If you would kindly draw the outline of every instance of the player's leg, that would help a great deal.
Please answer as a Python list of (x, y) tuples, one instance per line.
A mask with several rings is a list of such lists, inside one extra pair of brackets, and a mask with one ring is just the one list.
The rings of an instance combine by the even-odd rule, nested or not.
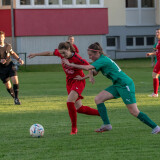
[(83, 106), (82, 103), (81, 99), (79, 99), (75, 102), (75, 106), (78, 113), (80, 113), (90, 115), (96, 115), (100, 116), (98, 110), (96, 109), (91, 108), (88, 106)]
[(158, 93), (159, 83), (159, 79), (158, 78), (159, 76), (160, 75), (154, 72), (152, 74), (153, 79), (153, 83), (154, 93), (153, 92), (152, 97), (158, 97)]
[(79, 96), (77, 92), (73, 90), (72, 89), (68, 96), (67, 103), (68, 112), (71, 120), (72, 125), (72, 129), (71, 134), (77, 134), (77, 112), (75, 106), (75, 102), (78, 97)]
[(98, 129), (94, 131), (99, 132), (101, 132), (108, 131), (112, 129), (112, 127), (110, 123), (109, 118), (108, 116), (106, 107), (104, 103), (106, 100), (113, 99), (114, 97), (112, 93), (110, 91), (112, 90), (113, 92), (114, 88), (113, 86), (109, 87), (108, 89), (104, 90), (98, 94), (95, 98), (95, 102), (97, 106), (98, 110), (103, 122), (103, 125)]
[(13, 89), (14, 91), (15, 97), (14, 101), (16, 105), (20, 105), (21, 104), (18, 97), (19, 91), (19, 83), (16, 69), (15, 65), (12, 63), (10, 63), (8, 72), (9, 76), (11, 79), (13, 85)]
[(5, 72), (0, 74), (0, 78), (5, 86), (6, 86), (6, 88), (9, 94), (14, 98), (14, 93), (10, 80), (10, 78), (7, 71), (5, 71)]
[(160, 127), (154, 122), (144, 113), (139, 111), (138, 107), (137, 109), (137, 104), (135, 103), (131, 104), (127, 104), (127, 107), (129, 111), (132, 115), (136, 117), (141, 121), (147, 125), (152, 128), (152, 134), (156, 134), (160, 132)]
[(154, 93), (151, 95), (149, 96), (154, 97), (158, 97), (158, 93), (159, 83), (159, 79), (158, 79), (160, 72), (160, 61), (158, 61), (155, 66), (152, 73), (153, 81), (153, 85)]
[(10, 80), (5, 81), (4, 83), (9, 94), (14, 98), (15, 97), (14, 93)]
[(12, 75), (11, 80), (13, 84), (13, 88), (15, 96), (15, 100), (14, 101), (16, 105), (20, 105), (21, 104), (18, 97), (19, 91), (19, 85), (18, 76), (16, 75), (14, 76), (13, 77)]
[[(130, 113), (135, 117), (136, 117), (144, 123), (153, 129), (154, 133), (155, 132), (154, 130), (158, 127), (159, 130), (159, 128), (148, 116), (142, 112), (140, 112), (138, 108), (136, 103), (135, 92), (135, 88), (134, 83), (130, 83), (129, 85), (125, 86), (122, 87), (117, 89), (120, 95), (123, 100), (123, 101), (126, 105)], [(157, 132), (157, 130), (155, 131)]]

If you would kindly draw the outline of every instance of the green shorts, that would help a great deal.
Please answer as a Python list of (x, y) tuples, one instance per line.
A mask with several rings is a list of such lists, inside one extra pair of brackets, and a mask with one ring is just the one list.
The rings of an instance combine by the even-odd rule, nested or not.
[(130, 83), (129, 85), (119, 86), (121, 85), (113, 85), (105, 89), (107, 91), (113, 95), (115, 97), (113, 98), (117, 98), (121, 97), (124, 103), (127, 104), (131, 104), (136, 103), (135, 92), (135, 88), (134, 83)]

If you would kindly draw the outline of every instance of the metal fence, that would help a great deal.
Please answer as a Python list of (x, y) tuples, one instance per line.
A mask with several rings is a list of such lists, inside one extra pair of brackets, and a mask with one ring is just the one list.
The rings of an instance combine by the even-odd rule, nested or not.
[(150, 52), (149, 51), (149, 50), (142, 51), (142, 50), (127, 51), (120, 51), (112, 50), (108, 50), (107, 53), (108, 57), (110, 57), (112, 59), (123, 59), (138, 58), (145, 58), (146, 57), (146, 53)]
[[(24, 65), (26, 69), (27, 64), (27, 60), (26, 53), (17, 53), (17, 55), (24, 61)], [(13, 62), (16, 66), (17, 71), (20, 65), (18, 61), (17, 63), (17, 59), (16, 61), (13, 57), (12, 60)]]

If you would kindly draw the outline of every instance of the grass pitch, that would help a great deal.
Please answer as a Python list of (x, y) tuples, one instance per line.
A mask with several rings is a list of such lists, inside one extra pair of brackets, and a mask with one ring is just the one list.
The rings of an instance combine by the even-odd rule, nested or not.
[[(44, 65), (42, 66), (27, 66), (27, 69), (21, 68), (19, 69), (20, 92), (19, 96), (22, 103), (22, 106), (15, 106), (12, 99), (8, 94), (3, 84), (0, 84), (0, 93), (1, 97), (0, 102), (0, 159), (5, 160), (101, 160), (105, 159), (118, 160), (159, 160), (160, 154), (160, 135), (152, 135), (150, 128), (142, 123), (137, 119), (130, 115), (121, 99), (111, 100), (105, 103), (107, 107), (111, 123), (113, 127), (113, 131), (98, 134), (93, 131), (102, 125), (101, 117), (78, 114), (78, 134), (72, 136), (70, 135), (71, 125), (66, 105), (67, 95), (65, 84), (65, 76), (60, 65)], [(152, 79), (151, 75), (152, 71), (151, 64), (149, 59), (138, 59), (136, 60), (120, 60), (116, 62), (121, 68), (125, 72), (134, 80), (136, 88), (136, 96), (139, 109), (144, 112), (153, 120), (160, 125), (160, 102), (159, 98), (151, 98), (146, 95), (153, 93), (152, 84)], [(83, 93), (84, 98), (83, 104), (95, 108), (94, 97), (102, 90), (112, 83), (100, 74), (95, 78), (97, 82), (93, 85), (87, 81), (86, 87)], [(35, 123), (39, 123), (43, 125), (45, 130), (44, 138), (32, 138), (29, 134), (29, 127)]]

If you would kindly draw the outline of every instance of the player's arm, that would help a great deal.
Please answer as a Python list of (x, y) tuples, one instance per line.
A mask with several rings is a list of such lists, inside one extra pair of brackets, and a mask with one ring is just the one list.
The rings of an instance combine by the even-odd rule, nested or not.
[(99, 73), (94, 70), (89, 70), (89, 74), (88, 74), (83, 77), (82, 77), (79, 75), (78, 75), (73, 79), (79, 80), (83, 80), (89, 78), (89, 80), (93, 85), (95, 81), (93, 76), (95, 76)]
[(36, 57), (37, 56), (54, 56), (53, 52), (47, 51), (39, 53), (30, 53), (27, 57), (31, 59), (32, 58)]
[(95, 82), (94, 76), (95, 76), (99, 73), (94, 69), (90, 70), (89, 71), (89, 80), (93, 85)]
[(90, 74), (91, 76), (95, 76), (99, 73), (97, 71), (93, 70), (89, 70), (89, 74), (88, 74), (83, 77), (82, 77), (78, 75), (73, 79), (80, 80), (86, 79), (90, 78)]
[(154, 55), (156, 55), (156, 52), (150, 52), (152, 53), (148, 53), (147, 52), (146, 57)]
[(69, 66), (75, 68), (81, 69), (89, 71), (90, 70), (95, 69), (95, 67), (89, 64), (87, 65), (80, 65), (72, 63), (70, 63), (67, 59), (63, 59), (63, 62), (64, 64)]
[(22, 66), (24, 63), (24, 61), (12, 50), (11, 49), (10, 53), (13, 58), (17, 60), (17, 62), (19, 62)]

